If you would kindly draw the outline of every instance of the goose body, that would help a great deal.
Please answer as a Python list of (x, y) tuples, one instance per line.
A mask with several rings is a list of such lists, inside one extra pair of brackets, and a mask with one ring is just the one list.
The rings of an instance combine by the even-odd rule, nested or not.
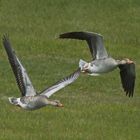
[[(103, 61), (99, 60), (98, 59), (88, 63), (88, 62), (81, 60), (79, 62), (79, 66), (83, 72), (85, 71), (88, 72), (90, 75), (99, 75), (105, 73), (107, 73), (114, 70), (116, 67), (117, 69), (118, 64), (115, 59), (114, 59), (110, 57), (108, 58), (101, 60)], [(84, 69), (84, 67), (86, 66), (87, 64), (87, 66), (86, 70), (85, 70)], [(83, 63), (84, 62), (86, 63)]]
[(114, 70), (114, 69), (119, 68), (120, 70), (120, 74), (122, 85), (126, 94), (126, 95), (133, 96), (134, 89), (135, 83), (135, 66), (134, 62), (128, 59), (118, 60), (115, 59), (109, 56), (103, 43), (103, 36), (99, 34), (90, 32), (67, 32), (69, 33), (60, 34), (59, 38), (67, 38), (74, 39), (85, 40), (87, 43), (91, 53), (93, 60), (89, 62), (82, 60), (79, 61), (79, 67), (80, 67), (82, 72), (88, 73), (90, 75), (96, 76), (105, 73), (107, 73)]
[(39, 93), (38, 94), (34, 88), (28, 75), (25, 68), (23, 66), (18, 58), (15, 53), (11, 46), (10, 42), (7, 36), (4, 36), (3, 39), (3, 44), (5, 49), (8, 56), (9, 61), (14, 74), (16, 79), (17, 84), (21, 93), (21, 97), (17, 98), (13, 97), (9, 97), (9, 101), (10, 103), (20, 107), (27, 110), (33, 110), (38, 109), (45, 106), (50, 105), (54, 106), (61, 107), (64, 105), (59, 102), (61, 101), (55, 100), (50, 100), (49, 97), (61, 89), (68, 85), (72, 83), (78, 78), (80, 73), (80, 69), (78, 68), (75, 72), (64, 78), (60, 80), (53, 85), (43, 90), (43, 91)]
[[(52, 100), (52, 103), (48, 98), (44, 96), (39, 95), (37, 96), (27, 96), (26, 98), (26, 96), (18, 98), (13, 97), (9, 97), (9, 102), (12, 104), (19, 106), (24, 109), (31, 110), (33, 110), (41, 108), (48, 105), (55, 105), (53, 106), (57, 105), (56, 106), (58, 105), (56, 101), (56, 105), (54, 100), (53, 102)], [(63, 106), (60, 102), (59, 106)]]

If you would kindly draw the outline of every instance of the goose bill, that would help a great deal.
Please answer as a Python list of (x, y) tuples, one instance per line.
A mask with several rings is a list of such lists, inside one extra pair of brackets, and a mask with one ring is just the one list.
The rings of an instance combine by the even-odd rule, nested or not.
[(60, 104), (57, 105), (57, 107), (64, 107), (64, 105), (60, 103)]

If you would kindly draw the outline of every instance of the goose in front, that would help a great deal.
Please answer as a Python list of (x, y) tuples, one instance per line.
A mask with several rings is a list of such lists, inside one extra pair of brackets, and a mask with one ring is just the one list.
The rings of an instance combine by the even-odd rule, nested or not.
[(93, 60), (90, 62), (89, 63), (83, 60), (80, 60), (79, 62), (79, 66), (81, 69), (81, 71), (89, 74), (94, 76), (109, 72), (117, 68), (117, 66), (120, 70), (120, 75), (123, 88), (127, 95), (132, 97), (134, 92), (135, 80), (135, 66), (134, 62), (127, 58), (122, 60), (117, 60), (109, 56), (103, 43), (103, 36), (99, 34), (90, 32), (68, 32), (59, 35), (59, 38), (68, 38), (73, 39), (86, 40), (87, 43), (91, 53)]
[(18, 98), (12, 97), (9, 98), (10, 103), (20, 107), (27, 110), (33, 110), (38, 109), (45, 106), (50, 105), (54, 106), (61, 107), (64, 105), (59, 102), (61, 101), (55, 100), (50, 100), (49, 97), (56, 92), (61, 89), (75, 81), (79, 76), (80, 72), (80, 70), (79, 68), (73, 73), (59, 81), (53, 85), (51, 87), (47, 88), (38, 94), (37, 93), (32, 84), (25, 69), (16, 55), (14, 51), (11, 46), (10, 42), (7, 36), (4, 36), (3, 39), (3, 44), (5, 49), (8, 56), (9, 61), (16, 79), (16, 81), (22, 96)]

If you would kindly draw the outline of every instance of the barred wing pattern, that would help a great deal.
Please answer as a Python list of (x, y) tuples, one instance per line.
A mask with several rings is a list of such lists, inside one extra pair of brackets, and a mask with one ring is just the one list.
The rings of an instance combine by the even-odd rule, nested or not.
[(63, 88), (72, 83), (79, 77), (80, 73), (80, 68), (78, 68), (75, 72), (64, 78), (56, 83), (50, 87), (41, 92), (41, 95), (44, 95), (48, 97), (48, 98), (53, 94)]
[(36, 93), (30, 80), (27, 73), (26, 72), (25, 68), (24, 68), (19, 60), (16, 55), (14, 51), (11, 46), (10, 42), (7, 36), (5, 34), (3, 37), (3, 44), (5, 49), (8, 56), (9, 61), (11, 66), (16, 79), (17, 84), (22, 95), (23, 96), (32, 96), (36, 95)]

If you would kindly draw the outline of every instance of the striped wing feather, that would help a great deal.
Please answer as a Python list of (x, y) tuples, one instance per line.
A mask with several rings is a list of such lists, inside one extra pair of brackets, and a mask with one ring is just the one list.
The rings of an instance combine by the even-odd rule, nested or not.
[(78, 68), (75, 72), (66, 77), (55, 83), (55, 84), (41, 92), (41, 95), (44, 95), (48, 97), (48, 98), (53, 94), (63, 88), (72, 83), (79, 77), (80, 73), (80, 68)]
[(16, 79), (17, 84), (22, 95), (23, 96), (34, 96), (36, 94), (31, 82), (27, 74), (25, 69), (20, 62), (11, 46), (10, 42), (6, 34), (5, 36), (4, 34), (3, 39), (3, 44), (7, 54), (8, 55), (8, 59), (10, 63), (12, 69)]

